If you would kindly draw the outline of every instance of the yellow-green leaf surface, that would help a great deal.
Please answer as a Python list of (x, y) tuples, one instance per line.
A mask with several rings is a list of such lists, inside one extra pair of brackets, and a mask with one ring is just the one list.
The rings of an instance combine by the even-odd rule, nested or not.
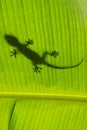
[[(87, 3), (86, 0), (23, 0), (0, 0), (0, 99), (0, 129), (3, 130), (66, 130), (86, 130), (87, 114), (87, 80), (87, 49), (86, 45), (87, 25), (87, 11), (86, 7)], [(39, 62), (41, 64), (37, 65), (42, 68), (40, 73), (34, 72), (34, 64)], [(31, 38), (35, 44), (26, 46), (26, 41)], [(67, 69), (60, 68), (60, 67), (73, 66), (80, 63), (82, 60), (82, 63), (76, 67)], [(16, 57), (12, 56), (10, 51), (14, 51), (12, 50), (16, 49), (17, 53)], [(54, 51), (58, 52), (58, 56), (55, 58), (50, 54)], [(10, 42), (7, 41), (10, 37)], [(46, 57), (44, 61), (45, 55)]]

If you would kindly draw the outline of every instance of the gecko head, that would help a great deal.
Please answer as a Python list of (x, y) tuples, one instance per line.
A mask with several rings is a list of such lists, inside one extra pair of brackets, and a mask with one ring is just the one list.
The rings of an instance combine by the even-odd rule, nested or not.
[(17, 47), (17, 46), (19, 43), (19, 42), (15, 36), (9, 35), (5, 34), (7, 35), (4, 35), (5, 40), (12, 46)]

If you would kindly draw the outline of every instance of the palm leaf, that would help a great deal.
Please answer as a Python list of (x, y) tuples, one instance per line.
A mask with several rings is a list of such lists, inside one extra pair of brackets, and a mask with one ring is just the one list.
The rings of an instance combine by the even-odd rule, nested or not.
[[(86, 56), (86, 23), (87, 13), (85, 4), (87, 4), (86, 0), (81, 1), (81, 0), (75, 1), (77, 0), (37, 0), (6, 0), (0, 0), (0, 63), (0, 102), (0, 109), (1, 113), (0, 120), (0, 125), (2, 130), (12, 129), (19, 130), (32, 130), (34, 129), (39, 130), (43, 130), (47, 129), (51, 130), (71, 130), (75, 129), (82, 130), (86, 129), (87, 115), (87, 104), (83, 101), (87, 101), (87, 90), (86, 88), (87, 84), (86, 80), (87, 76), (87, 70), (86, 63), (87, 65)], [(36, 73), (37, 64), (34, 69), (33, 63), (35, 65), (36, 62), (41, 63), (38, 58), (41, 57), (44, 62), (44, 58), (46, 54), (47, 57), (45, 59), (46, 63), (40, 64), (39, 66), (41, 73)], [(52, 66), (71, 66), (79, 63), (83, 59), (82, 63), (78, 66), (74, 68), (70, 69), (62, 69)], [(58, 58), (52, 57), (52, 56), (55, 51), (57, 55), (58, 53)], [(6, 41), (6, 36), (9, 36), (11, 42)], [(28, 45), (30, 41), (34, 41), (34, 45)], [(17, 50), (17, 54), (14, 58), (14, 50)], [(27, 40), (28, 42), (27, 46), (25, 45)], [(30, 56), (26, 53), (29, 52)], [(4, 121), (4, 115), (6, 116)], [(11, 39), (13, 35), (13, 40)], [(37, 55), (37, 57), (34, 56)], [(24, 98), (27, 97), (27, 99)]]

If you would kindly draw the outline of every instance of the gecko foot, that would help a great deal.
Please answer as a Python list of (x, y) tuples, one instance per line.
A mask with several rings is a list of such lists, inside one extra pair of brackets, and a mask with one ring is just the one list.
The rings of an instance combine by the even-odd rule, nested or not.
[(25, 44), (26, 46), (31, 45), (33, 45), (34, 41), (33, 40), (29, 38), (26, 42)]
[(36, 66), (33, 68), (34, 72), (38, 73), (39, 72), (40, 73), (42, 69), (43, 68), (41, 68), (37, 66)]
[(11, 55), (12, 56), (16, 57), (17, 53), (15, 48), (13, 51), (10, 51)]
[(60, 54), (56, 51), (53, 51), (49, 54), (55, 58)]

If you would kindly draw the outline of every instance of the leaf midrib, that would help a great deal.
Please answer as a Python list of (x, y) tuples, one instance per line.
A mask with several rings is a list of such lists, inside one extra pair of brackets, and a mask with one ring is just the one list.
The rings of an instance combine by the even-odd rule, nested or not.
[(60, 94), (46, 93), (32, 93), (18, 92), (0, 92), (0, 98), (32, 98), (41, 99), (45, 99), (60, 100), (69, 100), (76, 101), (87, 102), (87, 95), (73, 94)]

